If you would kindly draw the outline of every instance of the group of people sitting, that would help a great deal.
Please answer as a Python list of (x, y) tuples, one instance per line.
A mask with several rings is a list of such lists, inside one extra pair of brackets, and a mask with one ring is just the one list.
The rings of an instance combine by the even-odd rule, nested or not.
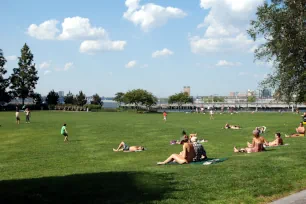
[(260, 152), (265, 150), (265, 147), (270, 146), (275, 146), (284, 145), (283, 140), (280, 133), (276, 133), (275, 136), (275, 140), (271, 142), (267, 142), (265, 138), (261, 136), (260, 135), (260, 131), (256, 129), (253, 132), (253, 138), (252, 143), (247, 142), (247, 147), (238, 149), (237, 147), (234, 147), (234, 152), (236, 153), (241, 152), (245, 153)]
[(196, 162), (206, 160), (207, 156), (206, 152), (203, 146), (200, 142), (197, 137), (197, 133), (193, 134), (189, 134), (189, 138), (185, 131), (183, 131), (183, 137), (179, 144), (183, 144), (183, 148), (182, 151), (178, 154), (173, 154), (168, 157), (165, 161), (156, 163), (159, 165), (164, 165), (172, 162), (180, 164), (187, 164), (191, 162)]

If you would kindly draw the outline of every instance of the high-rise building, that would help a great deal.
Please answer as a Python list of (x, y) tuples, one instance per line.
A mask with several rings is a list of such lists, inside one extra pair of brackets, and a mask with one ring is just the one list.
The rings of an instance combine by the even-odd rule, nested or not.
[(190, 86), (184, 86), (183, 92), (186, 93), (187, 93), (188, 96), (190, 96)]
[(59, 91), (58, 93), (59, 97), (64, 97), (64, 91)]

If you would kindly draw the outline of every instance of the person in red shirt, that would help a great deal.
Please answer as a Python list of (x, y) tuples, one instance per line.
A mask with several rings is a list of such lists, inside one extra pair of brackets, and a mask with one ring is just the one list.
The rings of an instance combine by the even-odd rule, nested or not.
[(166, 123), (167, 118), (167, 114), (165, 110), (163, 113), (163, 119)]

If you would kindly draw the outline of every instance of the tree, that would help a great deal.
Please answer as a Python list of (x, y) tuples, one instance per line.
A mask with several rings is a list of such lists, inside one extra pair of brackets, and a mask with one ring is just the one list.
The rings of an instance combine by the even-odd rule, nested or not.
[(0, 48), (0, 105), (6, 103), (10, 101), (11, 97), (9, 93), (8, 94), (7, 89), (9, 86), (9, 79), (5, 79), (4, 76), (7, 72), (4, 66), (5, 66), (6, 62), (6, 59), (4, 58), (2, 50)]
[(193, 102), (193, 98), (188, 96), (188, 94), (184, 93), (176, 93), (178, 94), (171, 95), (168, 100), (169, 105), (170, 104), (177, 103), (179, 108), (180, 109), (182, 105), (182, 104), (191, 103)]
[(24, 102), (27, 97), (31, 97), (33, 95), (37, 82), (39, 78), (37, 75), (37, 71), (35, 67), (35, 64), (33, 64), (33, 59), (34, 57), (26, 43), (21, 50), (21, 57), (19, 57), (18, 68), (14, 68), (11, 77), (11, 84), (10, 88), (14, 97), (18, 97), (22, 99), (22, 103), (24, 106)]
[(64, 97), (64, 103), (67, 104), (75, 104), (75, 101), (74, 96), (69, 90), (68, 94)]
[(124, 96), (124, 102), (128, 104), (135, 104), (137, 110), (139, 109), (139, 105), (145, 105), (148, 109), (152, 106), (157, 103), (157, 98), (151, 93), (145, 90), (141, 89), (135, 89), (137, 90), (128, 91)]
[(115, 101), (120, 104), (118, 105), (121, 106), (121, 103), (124, 102), (124, 98), (125, 94), (123, 92), (119, 92), (115, 94), (114, 102)]
[(103, 106), (103, 103), (101, 98), (98, 94), (94, 94), (96, 95), (93, 95), (93, 100), (92, 98), (91, 104), (93, 104)]
[(57, 105), (58, 103), (59, 97), (58, 93), (53, 90), (51, 90), (48, 94), (46, 98), (46, 101), (48, 105)]
[(214, 96), (213, 98), (213, 102), (224, 102), (225, 101), (224, 97), (220, 97)]
[(37, 93), (34, 93), (32, 97), (34, 101), (35, 104), (37, 105), (41, 105), (42, 103), (42, 99), (41, 94)]
[(306, 0), (272, 0), (271, 3), (266, 2), (257, 9), (257, 18), (255, 21), (251, 21), (251, 29), (247, 32), (256, 42), (257, 38), (260, 42), (264, 38), (266, 41), (255, 50), (255, 59), (259, 60), (274, 61), (274, 72), (267, 77), (262, 83), (263, 86), (272, 86), (278, 94), (278, 98), (284, 98), (288, 101), (292, 101), (294, 94), (296, 97), (296, 102), (301, 102), (306, 101), (306, 20)]
[(256, 102), (256, 96), (248, 96), (247, 99), (248, 102), (252, 103)]
[(78, 93), (75, 98), (76, 102), (76, 104), (80, 106), (84, 106), (87, 102), (85, 94), (81, 91), (79, 91), (79, 95)]

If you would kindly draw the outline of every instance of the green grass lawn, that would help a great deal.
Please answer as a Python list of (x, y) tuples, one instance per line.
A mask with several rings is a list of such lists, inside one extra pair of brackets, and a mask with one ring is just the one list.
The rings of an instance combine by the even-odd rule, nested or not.
[[(267, 152), (248, 154), (233, 154), (233, 146), (245, 147), (247, 142), (252, 140), (252, 131), (256, 126), (267, 125), (267, 131), (264, 136), (269, 141), (274, 140), (274, 132), (279, 131), (283, 135), (294, 131), (302, 117), (290, 113), (282, 115), (278, 113), (258, 113), (254, 114), (246, 113), (231, 115), (216, 115), (216, 120), (210, 120), (208, 115), (176, 113), (169, 113), (167, 123), (162, 122), (162, 114), (109, 113), (63, 112), (46, 112), (32, 112), (32, 124), (25, 124), (25, 117), (22, 113), (22, 120), (19, 126), (15, 124), (15, 112), (0, 112), (0, 203), (155, 203), (266, 203), (275, 199), (306, 188), (306, 138), (284, 138), (284, 142), (291, 144), (283, 147), (269, 148)], [(169, 145), (170, 140), (179, 139), (184, 128), (188, 133), (197, 132), (200, 139), (204, 138), (210, 141), (203, 144), (210, 158), (229, 158), (224, 162), (210, 166), (196, 165), (175, 165), (157, 166), (156, 162), (165, 160), (171, 153), (179, 153), (182, 147), (178, 145)], [(148, 150), (143, 152), (131, 153), (116, 152), (111, 151), (123, 140), (130, 145), (144, 145)], [(63, 123), (67, 123), (69, 134), (70, 143), (65, 145), (59, 131)], [(221, 129), (226, 122), (242, 125), (243, 130), (227, 130)]]

